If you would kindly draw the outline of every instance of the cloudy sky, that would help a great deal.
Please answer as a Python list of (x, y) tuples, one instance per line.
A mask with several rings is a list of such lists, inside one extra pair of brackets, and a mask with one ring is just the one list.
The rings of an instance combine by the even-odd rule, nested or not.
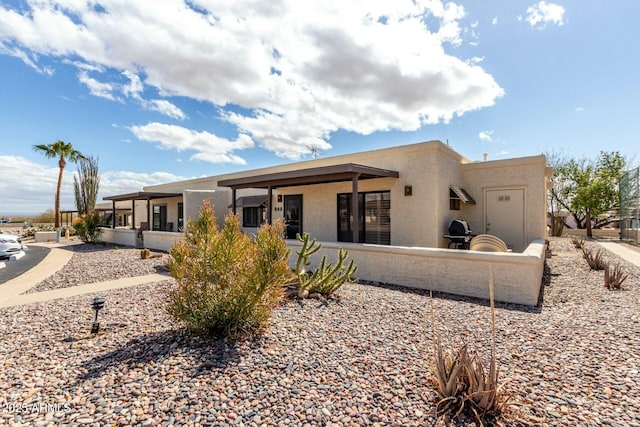
[[(108, 0), (98, 1), (0, 0), (0, 214), (42, 212), (53, 205), (58, 163), (32, 151), (32, 145), (64, 140), (85, 154), (98, 157), (102, 179), (101, 196), (137, 191), (145, 185), (243, 170), (312, 158), (315, 152), (327, 156), (436, 139), (444, 141), (471, 160), (479, 160), (486, 151), (490, 159), (526, 156), (561, 148), (571, 155), (593, 157), (601, 150), (618, 150), (632, 158), (637, 150), (636, 116), (638, 112), (640, 61), (629, 47), (639, 39), (640, 2), (635, 0), (479, 1), (396, 0), (392, 1), (355, 0), (346, 2), (287, 0)], [(70, 163), (66, 170), (62, 208), (74, 209), (72, 179), (76, 166)]]

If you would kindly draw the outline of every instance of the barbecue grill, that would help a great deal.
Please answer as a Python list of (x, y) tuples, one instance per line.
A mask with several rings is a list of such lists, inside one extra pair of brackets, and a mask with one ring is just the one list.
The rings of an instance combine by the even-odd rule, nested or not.
[(457, 249), (469, 249), (469, 243), (471, 239), (475, 236), (470, 229), (467, 222), (465, 220), (457, 219), (452, 221), (448, 229), (448, 234), (443, 237), (449, 239), (448, 249), (452, 247), (452, 246)]

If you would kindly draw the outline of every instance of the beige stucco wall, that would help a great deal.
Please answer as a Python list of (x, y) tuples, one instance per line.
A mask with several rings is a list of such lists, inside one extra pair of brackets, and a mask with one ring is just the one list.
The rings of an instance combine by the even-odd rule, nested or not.
[(525, 242), (529, 242), (535, 239), (547, 237), (546, 216), (546, 192), (547, 178), (544, 174), (548, 172), (544, 155), (511, 159), (470, 163), (461, 165), (461, 169), (463, 187), (470, 193), (477, 203), (473, 206), (465, 206), (461, 212), (475, 234), (486, 233), (485, 221), (486, 207), (485, 194), (487, 190), (514, 188), (523, 188), (525, 192)]
[(198, 219), (201, 208), (205, 200), (209, 200), (214, 206), (214, 213), (217, 218), (217, 223), (218, 227), (222, 227), (224, 218), (219, 214), (220, 206), (226, 207), (231, 201), (231, 190), (225, 189), (227, 191), (185, 189), (183, 192), (183, 203), (184, 225), (187, 226), (189, 221), (194, 221)]

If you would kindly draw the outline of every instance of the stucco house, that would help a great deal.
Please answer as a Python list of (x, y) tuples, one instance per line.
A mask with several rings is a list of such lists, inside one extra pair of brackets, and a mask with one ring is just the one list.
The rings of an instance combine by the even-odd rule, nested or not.
[[(288, 243), (294, 250), (297, 244), (296, 233), (306, 232), (322, 243), (327, 251), (345, 246), (359, 262), (358, 276), (366, 279), (435, 289), (428, 276), (446, 275), (447, 263), (441, 260), (454, 255), (450, 268), (457, 271), (466, 262), (471, 262), (468, 277), (459, 277), (458, 281), (489, 277), (484, 272), (478, 273), (479, 265), (487, 265), (481, 258), (523, 260), (530, 254), (532, 242), (536, 243), (536, 276), (541, 276), (540, 248), (546, 237), (546, 189), (551, 172), (543, 155), (501, 160), (472, 162), (439, 140), (318, 159), (265, 168), (146, 187), (141, 192), (104, 197), (116, 206), (131, 203), (131, 231), (116, 227), (103, 233), (105, 241), (167, 250), (188, 220), (197, 218), (203, 200), (211, 199), (220, 225), (227, 213), (236, 211), (246, 232), (252, 233), (262, 224), (283, 218), (287, 224)], [(500, 254), (473, 253), (456, 249), (448, 249), (447, 229), (453, 219), (465, 219), (475, 234), (487, 233), (500, 237), (513, 252)], [(510, 297), (504, 291), (501, 300), (536, 304), (540, 280), (536, 289), (525, 298)], [(376, 265), (383, 266), (386, 260), (393, 260), (387, 273), (376, 272)], [(456, 292), (448, 287), (449, 291), (485, 297), (486, 291)], [(435, 257), (441, 259), (437, 267), (426, 266)], [(139, 203), (146, 207), (137, 212)], [(377, 255), (383, 260), (376, 264)]]

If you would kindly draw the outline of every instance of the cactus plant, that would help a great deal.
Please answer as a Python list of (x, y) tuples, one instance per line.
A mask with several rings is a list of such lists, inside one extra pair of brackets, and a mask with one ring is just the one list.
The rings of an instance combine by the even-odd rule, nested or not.
[(321, 249), (322, 245), (316, 242), (316, 238), (311, 241), (308, 233), (305, 233), (301, 236), (297, 235), (298, 240), (302, 243), (302, 247), (295, 253), (299, 256), (296, 262), (296, 275), (298, 279), (299, 289), (298, 296), (305, 295), (309, 295), (318, 293), (325, 297), (331, 296), (342, 286), (346, 283), (354, 281), (351, 276), (356, 272), (357, 268), (352, 259), (348, 265), (343, 264), (348, 256), (348, 252), (340, 248), (338, 252), (338, 260), (335, 264), (327, 263), (326, 256), (322, 257), (319, 267), (313, 272), (308, 271), (310, 264), (309, 257), (317, 252)]

